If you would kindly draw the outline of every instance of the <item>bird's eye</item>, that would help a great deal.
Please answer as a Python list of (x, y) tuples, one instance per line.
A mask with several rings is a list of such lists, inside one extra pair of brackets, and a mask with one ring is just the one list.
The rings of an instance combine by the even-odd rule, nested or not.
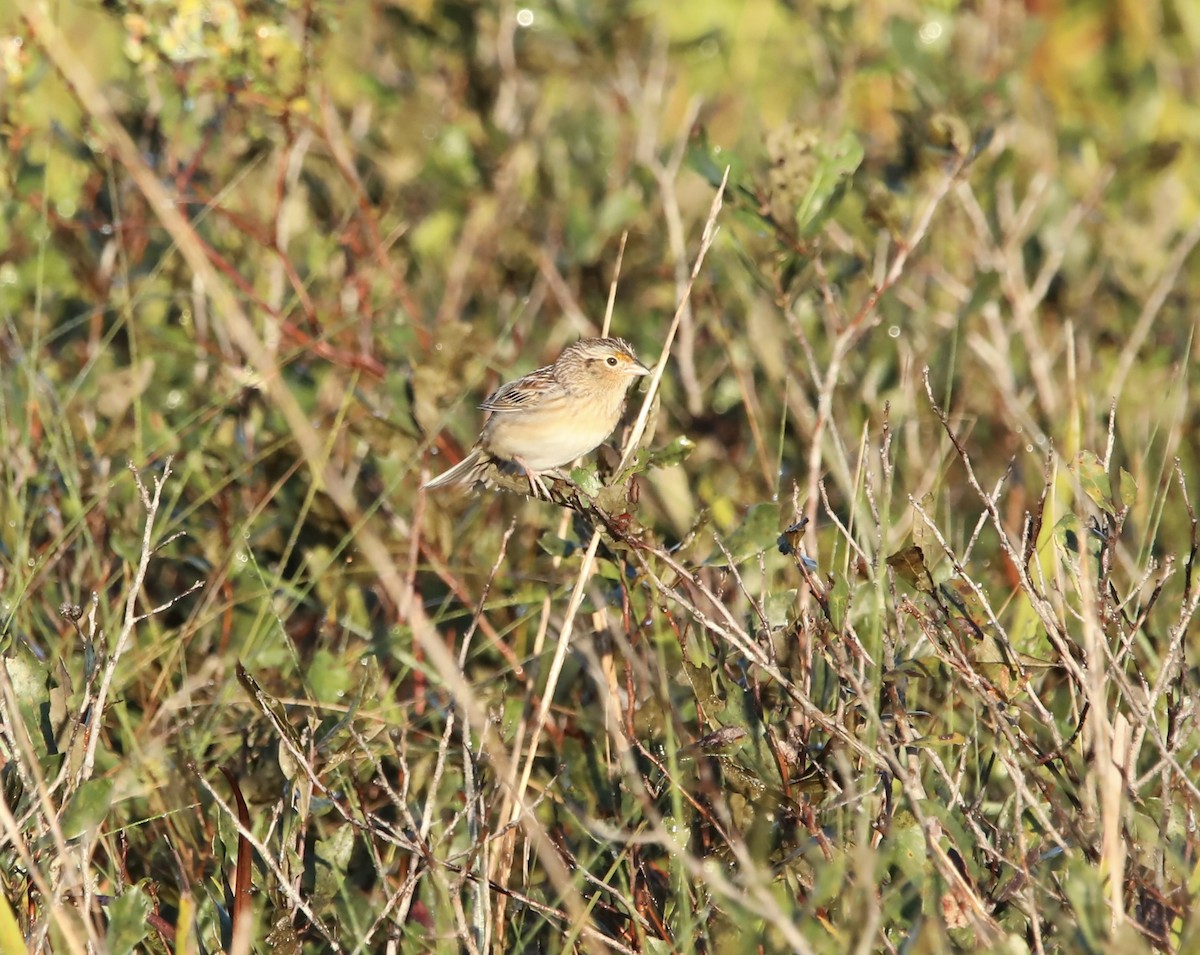
[(618, 359), (614, 356), (610, 356), (605, 360), (609, 367), (617, 367), (618, 363)]

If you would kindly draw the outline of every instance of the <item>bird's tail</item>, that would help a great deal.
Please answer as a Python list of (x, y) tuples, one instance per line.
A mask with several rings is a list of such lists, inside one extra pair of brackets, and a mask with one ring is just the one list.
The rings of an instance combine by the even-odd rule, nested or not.
[(473, 484), (480, 480), (483, 471), (489, 460), (485, 452), (477, 448), (469, 453), (462, 461), (440, 474), (432, 478), (423, 485), (423, 489), (433, 489), (454, 484)]

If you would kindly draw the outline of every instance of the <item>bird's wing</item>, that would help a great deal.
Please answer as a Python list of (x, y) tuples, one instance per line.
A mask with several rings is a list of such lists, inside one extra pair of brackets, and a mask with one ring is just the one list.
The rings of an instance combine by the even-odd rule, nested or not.
[(548, 392), (559, 387), (554, 375), (552, 366), (545, 366), (521, 378), (502, 385), (480, 405), (480, 409), (492, 412), (500, 412), (525, 409), (544, 399)]

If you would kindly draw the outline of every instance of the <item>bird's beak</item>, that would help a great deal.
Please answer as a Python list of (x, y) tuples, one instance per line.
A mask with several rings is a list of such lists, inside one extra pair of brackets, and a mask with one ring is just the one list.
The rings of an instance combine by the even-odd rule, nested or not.
[(638, 377), (650, 375), (651, 371), (639, 361), (633, 361), (626, 369), (628, 374)]

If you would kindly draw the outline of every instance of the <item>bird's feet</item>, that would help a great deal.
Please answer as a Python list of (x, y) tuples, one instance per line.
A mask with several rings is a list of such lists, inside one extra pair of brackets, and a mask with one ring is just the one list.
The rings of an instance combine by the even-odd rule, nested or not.
[(543, 474), (557, 480), (569, 480), (568, 476), (558, 468), (554, 468), (541, 471), (537, 471), (531, 468), (520, 458), (514, 458), (513, 461), (522, 468), (529, 482), (532, 496), (536, 499), (552, 500), (549, 488), (543, 479)]

